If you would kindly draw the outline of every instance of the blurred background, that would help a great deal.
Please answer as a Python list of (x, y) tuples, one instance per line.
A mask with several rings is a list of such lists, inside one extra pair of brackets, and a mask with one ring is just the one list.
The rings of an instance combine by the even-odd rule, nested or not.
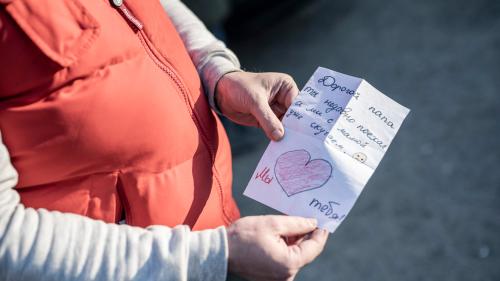
[[(372, 0), (291, 0), (275, 1), (253, 0), (184, 0), (239, 57), (244, 69), (257, 72), (274, 71), (290, 73), (301, 88), (317, 67), (322, 66), (365, 79), (384, 93), (412, 110), (377, 170), (366, 186), (349, 216), (330, 238), (324, 253), (313, 263), (300, 272), (296, 280), (468, 280), (500, 281), (500, 0), (450, 1), (428, 0), (417, 1), (405, 0), (376, 1)], [(234, 194), (244, 215), (266, 214), (277, 212), (241, 195), (268, 142), (259, 130), (242, 128), (226, 122), (234, 152)]]

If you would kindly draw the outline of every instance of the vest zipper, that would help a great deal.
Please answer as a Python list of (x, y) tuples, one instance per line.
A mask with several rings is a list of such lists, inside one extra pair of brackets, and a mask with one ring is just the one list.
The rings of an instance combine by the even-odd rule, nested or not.
[[(214, 162), (215, 164), (215, 153), (213, 149), (210, 145), (207, 137), (201, 127), (201, 124), (196, 114), (192, 108), (189, 100), (188, 93), (184, 84), (178, 75), (168, 63), (163, 63), (155, 53), (156, 50), (150, 44), (147, 37), (145, 35), (143, 30), (141, 30), (137, 33), (139, 38), (149, 56), (155, 64), (171, 78), (174, 82), (178, 90), (182, 95), (188, 110), (195, 125), (199, 131), (202, 137), (202, 141), (205, 146), (209, 152), (211, 162), (211, 166), (215, 169)], [(217, 185), (219, 189), (219, 195), (221, 202), (221, 206), (223, 215), (223, 219), (229, 224), (231, 221), (224, 208), (224, 203), (222, 187), (220, 181), (214, 170), (214, 177), (217, 182)]]
[(142, 30), (143, 26), (142, 24), (123, 4), (123, 0), (113, 0), (112, 2), (113, 4), (121, 13), (128, 21), (130, 23), (138, 30)]
[[(112, 0), (113, 4), (129, 22), (136, 28), (138, 37), (149, 56), (155, 64), (173, 80), (178, 90), (182, 95), (192, 119), (200, 133), (202, 137), (202, 141), (205, 146), (208, 149), (212, 166), (215, 171), (215, 151), (210, 145), (197, 116), (191, 106), (186, 88), (180, 78), (170, 65), (167, 63), (162, 62), (157, 54), (155, 54), (156, 49), (151, 46), (143, 30), (143, 24), (127, 9), (123, 3), (124, 0)], [(217, 182), (217, 185), (219, 189), (219, 195), (221, 202), (223, 217), (227, 224), (231, 223), (230, 216), (227, 215), (224, 207), (224, 203), (222, 187), (220, 181), (214, 170), (214, 177)]]
[[(126, 222), (124, 223), (131, 225), (132, 223), (132, 214), (130, 205), (127, 197), (124, 190), (123, 184), (120, 177), (120, 172), (117, 175), (117, 192), (122, 204), (123, 213), (124, 217), (120, 217)], [(141, 31), (143, 28), (143, 24), (133, 15), (131, 11), (127, 9), (123, 2), (125, 0), (111, 0), (113, 5), (136, 31)]]

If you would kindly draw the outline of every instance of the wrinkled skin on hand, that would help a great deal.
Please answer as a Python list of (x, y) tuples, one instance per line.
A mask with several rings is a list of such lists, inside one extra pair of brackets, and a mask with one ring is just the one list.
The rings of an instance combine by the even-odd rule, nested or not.
[(261, 127), (269, 139), (276, 141), (280, 140), (284, 135), (284, 130), (280, 120), (299, 92), (296, 84), (290, 76), (282, 73), (262, 73), (240, 72), (231, 72), (224, 75), (219, 81), (216, 88), (215, 97), (217, 105), (223, 114), (232, 121), (239, 124), (249, 126)]
[(328, 237), (328, 231), (316, 229), (316, 220), (298, 217), (286, 216), (256, 216), (241, 218), (227, 228), (229, 251), (229, 271), (241, 276), (249, 280), (293, 280), (301, 268), (315, 259), (323, 250)]

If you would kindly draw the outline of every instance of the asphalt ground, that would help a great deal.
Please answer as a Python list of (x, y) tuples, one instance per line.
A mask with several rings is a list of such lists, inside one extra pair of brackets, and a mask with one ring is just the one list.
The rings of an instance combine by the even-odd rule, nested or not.
[[(301, 88), (318, 65), (364, 78), (384, 93), (412, 110), (382, 161), (346, 220), (330, 238), (323, 254), (299, 274), (296, 280), (411, 280), (500, 281), (500, 2), (495, 0), (457, 1), (424, 0), (350, 1), (315, 1), (274, 24), (259, 26), (228, 42), (238, 55), (244, 68), (250, 71), (274, 71), (290, 73)], [(268, 142), (258, 130), (242, 130), (234, 127), (229, 130), (234, 150), (234, 193), (243, 215), (269, 214), (277, 212), (241, 195)]]

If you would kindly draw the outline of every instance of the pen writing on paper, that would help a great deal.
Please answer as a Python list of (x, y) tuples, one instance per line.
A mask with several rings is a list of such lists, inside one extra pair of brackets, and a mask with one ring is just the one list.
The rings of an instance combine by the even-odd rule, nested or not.
[(313, 87), (308, 86), (304, 89), (304, 93), (305, 92), (312, 96), (312, 97), (316, 97), (319, 93), (317, 90), (312, 88)]
[(334, 212), (334, 207), (336, 206), (340, 206), (340, 203), (333, 201), (329, 201), (325, 203), (323, 203), (314, 197), (309, 204), (310, 208), (311, 207), (318, 210), (322, 214), (330, 219), (336, 220), (340, 221), (345, 218), (346, 214), (340, 214), (336, 212)]
[(342, 128), (338, 128), (337, 130), (346, 138), (351, 141), (359, 145), (360, 147), (365, 148), (369, 143), (355, 137), (351, 136), (351, 135), (346, 129)]
[(303, 115), (296, 111), (292, 109), (290, 109), (286, 115), (286, 117), (288, 117), (292, 116), (298, 119), (299, 120), (304, 117), (303, 116)]
[(383, 122), (388, 126), (393, 129), (394, 129), (394, 125), (392, 121), (386, 116), (385, 116), (381, 110), (377, 110), (374, 106), (371, 106), (367, 109), (370, 111), (376, 116)]
[[(304, 112), (310, 112), (314, 116), (323, 117), (319, 120), (313, 121), (309, 123), (309, 127), (312, 131), (312, 134), (316, 136), (324, 136), (328, 137), (330, 133), (330, 129), (328, 125), (334, 123), (337, 119), (330, 114), (337, 114), (346, 121), (354, 126), (351, 128), (336, 128), (346, 140), (353, 142), (364, 149), (368, 144), (373, 143), (381, 149), (386, 149), (388, 145), (385, 140), (383, 140), (372, 130), (365, 124), (361, 124), (352, 115), (353, 109), (337, 102), (331, 99), (327, 99), (322, 102), (314, 104), (304, 104), (304, 102), (299, 100), (294, 102), (295, 109), (292, 108), (287, 112), (286, 117), (293, 117), (298, 120), (302, 120), (304, 116), (299, 108), (304, 108)], [(341, 86), (333, 76), (325, 76), (317, 81), (333, 91), (339, 91), (351, 96), (356, 97), (357, 92), (345, 86)], [(374, 106), (369, 106), (367, 110), (384, 124), (394, 130), (395, 123), (380, 109)], [(315, 98), (316, 100), (319, 91), (310, 86), (304, 88), (303, 92)], [(353, 130), (358, 133), (352, 132)]]
[(322, 116), (322, 112), (318, 109), (314, 107), (310, 107), (312, 108), (308, 108), (305, 110), (319, 116)]
[(385, 149), (388, 145), (386, 144), (380, 139), (369, 129), (362, 125), (359, 125), (355, 128), (358, 129), (363, 134), (371, 141), (378, 145), (380, 148)]
[(346, 87), (347, 86), (338, 85), (335, 78), (331, 76), (328, 75), (318, 80), (318, 83), (322, 83), (323, 86), (331, 88), (330, 90), (333, 91), (337, 90), (353, 97), (356, 99), (358, 99), (360, 95), (360, 93)]
[(274, 177), (269, 176), (269, 171), (271, 170), (267, 167), (266, 167), (261, 171), (256, 173), (255, 179), (259, 179), (265, 183), (268, 184), (270, 184), (274, 178)]

